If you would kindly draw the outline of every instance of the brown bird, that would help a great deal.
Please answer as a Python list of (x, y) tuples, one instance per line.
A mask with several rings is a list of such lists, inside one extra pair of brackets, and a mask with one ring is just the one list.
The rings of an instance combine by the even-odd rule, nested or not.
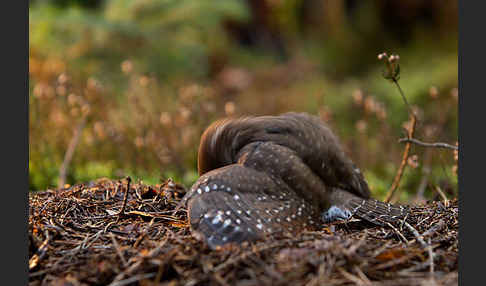
[(306, 227), (349, 218), (353, 215), (379, 225), (403, 217), (408, 212), (405, 207), (388, 204), (370, 198), (370, 190), (361, 172), (345, 154), (337, 138), (327, 126), (318, 118), (304, 113), (287, 113), (279, 116), (248, 117), (235, 119), (225, 119), (215, 122), (203, 133), (198, 152), (198, 170), (200, 177), (192, 187), (187, 197), (188, 203), (189, 220), (193, 234), (206, 242), (212, 248), (232, 242), (253, 241), (280, 232), (288, 232), (293, 233)]

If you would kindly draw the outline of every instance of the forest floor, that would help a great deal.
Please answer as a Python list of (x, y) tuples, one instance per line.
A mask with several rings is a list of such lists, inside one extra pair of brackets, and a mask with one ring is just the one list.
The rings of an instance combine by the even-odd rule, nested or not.
[(183, 186), (170, 181), (154, 186), (100, 179), (86, 184), (76, 185), (66, 189), (45, 191), (29, 194), (29, 285), (247, 285), (458, 285), (458, 200), (429, 202), (425, 205), (411, 206), (411, 213), (406, 219), (384, 227), (377, 227), (356, 219), (331, 225), (324, 225), (320, 228), (250, 244), (229, 245), (214, 251), (190, 235), (185, 208), (174, 211), (186, 191)]

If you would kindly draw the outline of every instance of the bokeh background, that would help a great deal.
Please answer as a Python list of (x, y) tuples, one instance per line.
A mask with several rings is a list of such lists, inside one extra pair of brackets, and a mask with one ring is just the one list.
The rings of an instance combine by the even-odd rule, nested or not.
[[(403, 127), (408, 118), (407, 110), (396, 88), (381, 76), (383, 65), (376, 56), (383, 51), (400, 55), (401, 75), (400, 83), (410, 103), (414, 106), (419, 118), (415, 138), (429, 142), (457, 143), (458, 66), (457, 61), (458, 32), (457, 1), (440, 0), (370, 1), (286, 0), (31, 0), (29, 10), (29, 184), (32, 191), (88, 181), (101, 177), (116, 178), (128, 175), (145, 183), (156, 184), (169, 177), (189, 187), (197, 178), (196, 161), (200, 134), (213, 120), (226, 116), (276, 114), (288, 111), (305, 111), (319, 116), (335, 130), (349, 154), (363, 171), (376, 197), (383, 198), (398, 168), (404, 145), (397, 142), (405, 133)], [(414, 146), (400, 188), (404, 190), (398, 200), (407, 201), (435, 198), (437, 187), (449, 196), (457, 195), (457, 159), (451, 150), (430, 149)]]

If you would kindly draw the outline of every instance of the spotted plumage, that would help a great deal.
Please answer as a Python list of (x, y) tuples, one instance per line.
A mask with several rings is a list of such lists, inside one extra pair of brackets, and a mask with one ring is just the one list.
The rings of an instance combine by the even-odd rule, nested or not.
[(341, 148), (338, 140), (326, 125), (316, 117), (302, 113), (289, 113), (278, 116), (269, 116), (227, 119), (212, 124), (204, 133), (201, 140), (198, 157), (198, 169), (201, 176), (193, 186), (187, 197), (190, 223), (193, 233), (213, 248), (232, 242), (252, 241), (281, 232), (293, 233), (309, 226), (341, 219), (346, 219), (354, 215), (378, 224), (400, 217), (406, 213), (406, 209), (390, 205), (371, 199), (368, 186), (360, 171), (346, 155)]

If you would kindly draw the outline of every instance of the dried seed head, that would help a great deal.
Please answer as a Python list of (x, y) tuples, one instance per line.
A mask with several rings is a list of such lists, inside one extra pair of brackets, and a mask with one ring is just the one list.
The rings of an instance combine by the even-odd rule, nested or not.
[(433, 86), (432, 85), (429, 89), (429, 96), (434, 99), (438, 98), (439, 93), (437, 87)]
[(378, 60), (382, 60), (387, 57), (387, 54), (384, 52), (378, 55)]
[(407, 161), (408, 165), (413, 169), (417, 168), (419, 166), (418, 157), (417, 155), (413, 155), (409, 157)]
[(59, 84), (64, 85), (62, 84), (68, 83), (66, 82), (70, 79), (69, 78), (66, 74), (67, 73), (61, 73), (58, 78), (58, 80), (57, 78)]
[(458, 98), (458, 90), (457, 88), (453, 88), (450, 92), (451, 96), (455, 99), (457, 100)]
[(235, 108), (235, 103), (231, 101), (230, 101), (226, 103), (224, 108), (225, 110), (226, 115), (229, 116), (233, 115), (235, 112), (236, 106)]
[(131, 61), (130, 60), (126, 60), (122, 62), (121, 67), (122, 72), (126, 74), (130, 73), (133, 69), (133, 65)]
[(390, 63), (398, 62), (398, 61), (400, 57), (397, 55), (391, 55), (388, 60), (389, 60)]
[(356, 123), (356, 128), (358, 132), (363, 133), (367, 130), (367, 125), (366, 121), (362, 120), (358, 120)]
[(160, 116), (160, 123), (163, 125), (169, 125), (172, 121), (170, 114), (167, 112), (162, 112)]
[(352, 96), (355, 104), (360, 105), (363, 103), (363, 94), (362, 90), (358, 89), (357, 88), (354, 92), (353, 90)]

